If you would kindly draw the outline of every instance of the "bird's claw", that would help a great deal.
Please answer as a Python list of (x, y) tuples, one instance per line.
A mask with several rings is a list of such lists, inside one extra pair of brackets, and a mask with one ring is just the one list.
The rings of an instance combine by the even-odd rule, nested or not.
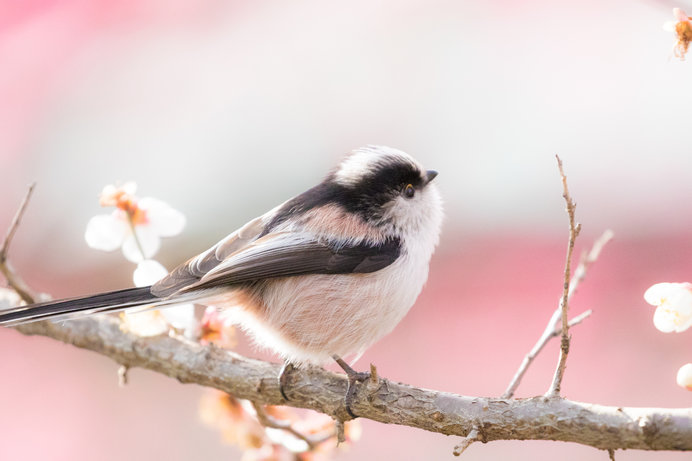
[(371, 372), (357, 372), (338, 356), (334, 355), (333, 358), (346, 374), (348, 378), (348, 385), (346, 394), (344, 400), (345, 407), (348, 414), (354, 419), (359, 417), (353, 413), (351, 407), (357, 388), (356, 383), (362, 383), (371, 378)]
[(290, 374), (295, 368), (292, 364), (288, 362), (284, 362), (284, 363), (279, 373), (278, 378), (279, 389), (282, 396), (286, 401), (291, 400), (287, 396), (285, 392), (286, 387), (288, 382), (288, 378)]

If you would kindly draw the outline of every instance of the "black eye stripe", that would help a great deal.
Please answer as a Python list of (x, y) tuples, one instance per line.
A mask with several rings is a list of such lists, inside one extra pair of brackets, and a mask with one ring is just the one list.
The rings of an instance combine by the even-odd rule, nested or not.
[[(415, 189), (421, 187), (424, 183), (419, 169), (413, 164), (391, 160), (387, 162), (381, 162), (364, 169), (364, 174), (358, 181), (351, 184), (343, 184), (336, 180), (334, 172), (328, 175), (322, 183), (288, 201), (276, 213), (266, 226), (261, 235), (265, 235), (276, 227), (292, 217), (298, 216), (312, 209), (329, 204), (334, 204), (340, 206), (348, 212), (355, 213), (367, 220), (378, 219), (382, 216), (382, 206), (400, 195), (408, 199), (415, 196)], [(410, 184), (412, 190), (407, 190)]]

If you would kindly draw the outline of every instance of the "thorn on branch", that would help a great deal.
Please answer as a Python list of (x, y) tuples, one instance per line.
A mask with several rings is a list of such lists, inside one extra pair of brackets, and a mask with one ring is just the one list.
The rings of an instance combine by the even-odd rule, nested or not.
[(378, 385), (379, 383), (379, 378), (376, 366), (375, 365), (371, 363), (370, 366), (370, 382), (374, 385)]
[(609, 458), (611, 461), (615, 461), (615, 453), (614, 449), (608, 449)]
[(467, 436), (463, 438), (461, 442), (454, 447), (453, 454), (455, 456), (459, 456), (473, 443), (480, 440), (480, 435), (478, 427), (474, 426), (471, 430), (467, 435)]

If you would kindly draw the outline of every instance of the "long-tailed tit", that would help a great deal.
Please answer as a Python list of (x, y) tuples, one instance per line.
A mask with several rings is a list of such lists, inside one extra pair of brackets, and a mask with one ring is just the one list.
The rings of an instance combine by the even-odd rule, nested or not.
[[(262, 346), (272, 349), (289, 364), (323, 364), (334, 358), (349, 375), (351, 386), (347, 395), (347, 409), (353, 383), (361, 377), (339, 358), (351, 354), (359, 354), (394, 328), (414, 303), (427, 278), (429, 261), (438, 242), (442, 217), (441, 199), (432, 181), (438, 173), (424, 168), (405, 152), (382, 146), (368, 146), (353, 151), (319, 184), (244, 225), (209, 249), (180, 265), (154, 285), (23, 307), (0, 314), (0, 325), (11, 325), (53, 318), (69, 318), (87, 314), (118, 311), (145, 306), (155, 308), (190, 302), (212, 305), (225, 310)], [(281, 373), (282, 393), (285, 382)]]

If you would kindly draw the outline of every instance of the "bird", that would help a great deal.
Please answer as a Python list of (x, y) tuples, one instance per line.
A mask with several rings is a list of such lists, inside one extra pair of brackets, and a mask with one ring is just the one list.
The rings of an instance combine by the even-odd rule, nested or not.
[(80, 316), (133, 309), (159, 308), (189, 302), (215, 306), (250, 335), (258, 346), (272, 350), (285, 361), (279, 379), (281, 394), (288, 400), (285, 388), (290, 370), (307, 364), (324, 365), (334, 359), (349, 377), (345, 402), (348, 413), (355, 417), (350, 407), (357, 384), (367, 378), (368, 373), (356, 372), (342, 357), (353, 355), (357, 358), (370, 346), (394, 329), (414, 304), (428, 277), (430, 260), (439, 242), (443, 213), (441, 196), (433, 180), (439, 174), (434, 170), (426, 170), (409, 154), (392, 147), (370, 145), (350, 151), (320, 183), (247, 223), (205, 251), (181, 264), (152, 286), (125, 289), (82, 297), (20, 307), (0, 313), (0, 325), (8, 326), (48, 319), (69, 319)]

